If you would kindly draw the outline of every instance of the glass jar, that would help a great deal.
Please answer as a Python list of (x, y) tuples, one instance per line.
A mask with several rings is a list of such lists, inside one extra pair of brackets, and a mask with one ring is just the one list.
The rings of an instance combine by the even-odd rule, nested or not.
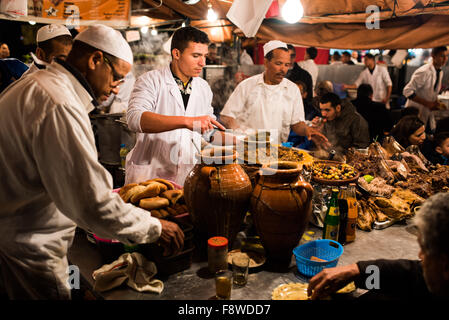
[(214, 274), (218, 271), (222, 270), (226, 270), (228, 267), (227, 259), (228, 247), (228, 242), (227, 238), (223, 237), (213, 237), (208, 240), (208, 267), (210, 272)]

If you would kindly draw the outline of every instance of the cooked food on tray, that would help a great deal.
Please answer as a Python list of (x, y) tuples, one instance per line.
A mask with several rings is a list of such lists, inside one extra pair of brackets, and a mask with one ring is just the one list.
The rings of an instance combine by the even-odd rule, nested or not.
[(357, 173), (353, 166), (343, 163), (338, 164), (336, 163), (320, 162), (316, 162), (313, 166), (313, 175), (315, 178), (327, 180), (345, 180), (350, 179), (356, 177)]

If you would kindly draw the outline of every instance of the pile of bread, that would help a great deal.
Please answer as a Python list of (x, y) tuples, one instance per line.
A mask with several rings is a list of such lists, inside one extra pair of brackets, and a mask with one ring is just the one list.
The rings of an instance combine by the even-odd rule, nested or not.
[(172, 183), (164, 179), (151, 179), (144, 182), (127, 184), (120, 189), (119, 194), (122, 199), (127, 203), (131, 203), (144, 209), (151, 211), (151, 215), (157, 218), (164, 218), (170, 216), (174, 216), (185, 213), (188, 211), (184, 201), (183, 190), (176, 190)]

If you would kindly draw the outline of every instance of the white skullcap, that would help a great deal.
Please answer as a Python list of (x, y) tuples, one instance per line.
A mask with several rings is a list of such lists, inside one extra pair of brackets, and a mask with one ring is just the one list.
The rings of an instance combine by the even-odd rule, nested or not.
[(64, 26), (63, 25), (56, 24), (52, 24), (41, 27), (37, 32), (36, 42), (41, 42), (52, 39), (59, 36), (66, 35), (71, 35), (70, 31)]
[(284, 42), (277, 40), (272, 40), (268, 42), (263, 46), (264, 53), (264, 57), (265, 56), (270, 52), (275, 49), (279, 48), (283, 48), (288, 49), (287, 44), (284, 43)]
[(110, 27), (99, 24), (95, 24), (97, 25), (92, 25), (77, 35), (74, 40), (78, 40), (115, 57), (123, 60), (133, 65), (133, 54), (131, 49), (128, 43), (123, 37), (120, 32)]

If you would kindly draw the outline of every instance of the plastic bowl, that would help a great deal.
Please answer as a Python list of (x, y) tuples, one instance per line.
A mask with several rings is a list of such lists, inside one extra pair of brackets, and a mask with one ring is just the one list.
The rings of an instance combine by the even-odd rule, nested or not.
[[(297, 268), (300, 273), (308, 277), (312, 277), (317, 274), (325, 268), (335, 267), (337, 265), (339, 258), (343, 253), (344, 250), (341, 244), (332, 240), (324, 239), (322, 240), (314, 240), (299, 246), (292, 250), (294, 255), (295, 255)], [(326, 261), (324, 262), (311, 260), (310, 257), (315, 257)]]

